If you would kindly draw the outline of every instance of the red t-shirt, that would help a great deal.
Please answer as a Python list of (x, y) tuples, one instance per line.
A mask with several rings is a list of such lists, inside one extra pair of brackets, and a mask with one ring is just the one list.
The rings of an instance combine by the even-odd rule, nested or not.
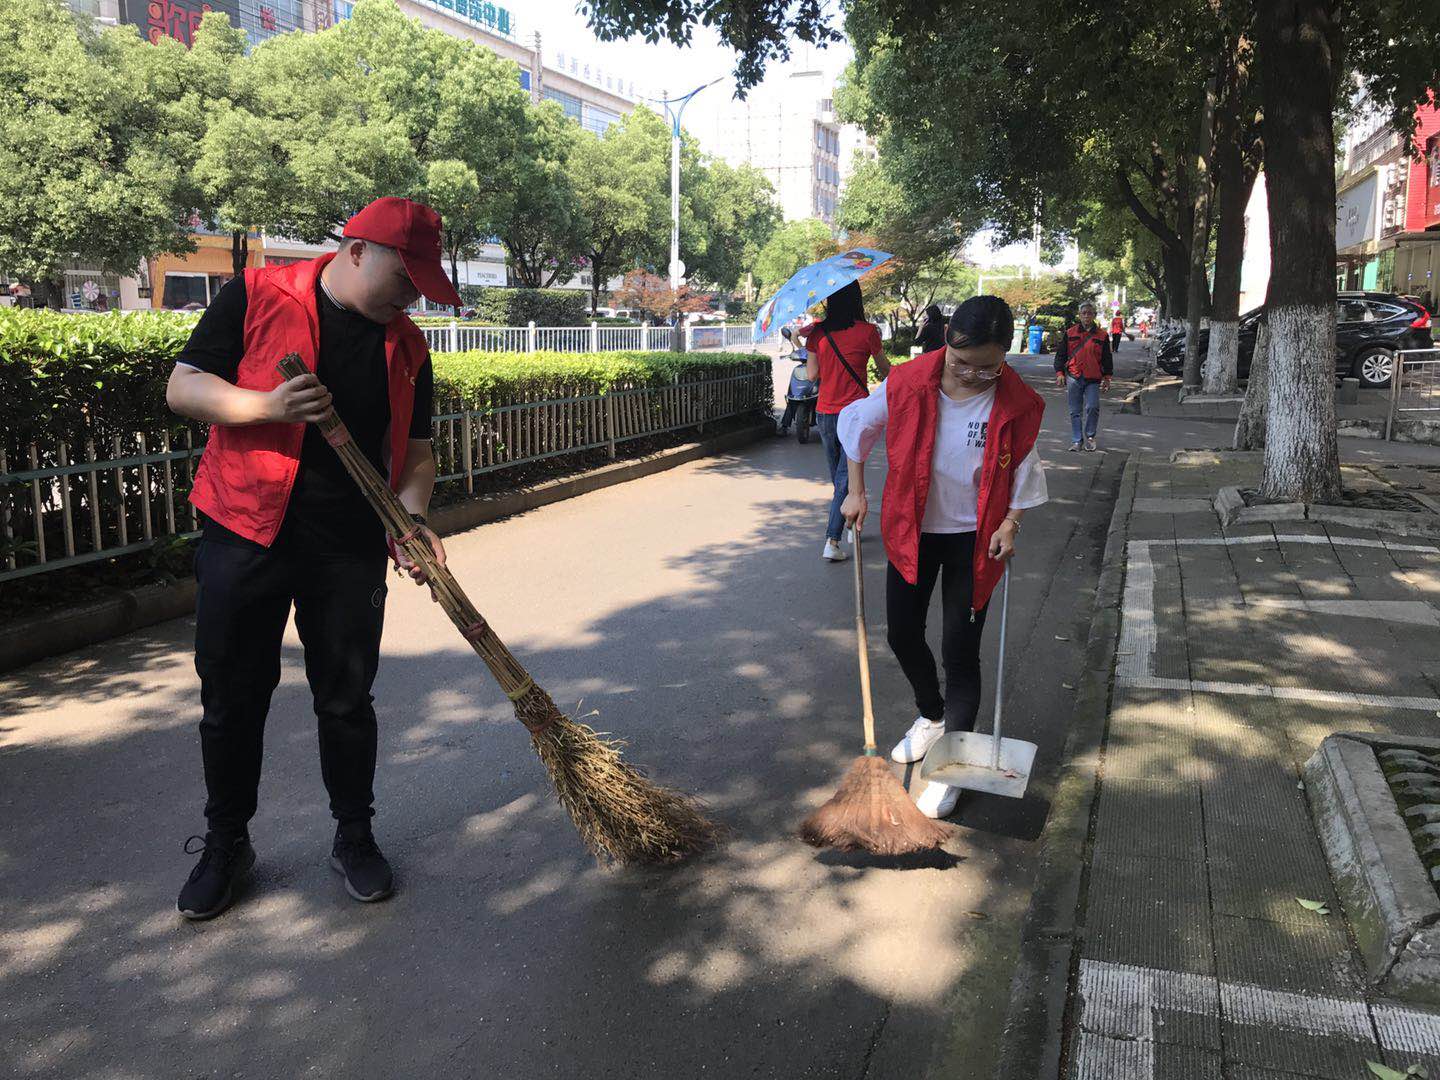
[[(819, 398), (816, 408), (819, 414), (836, 414), (852, 402), (868, 396), (868, 389), (862, 388), (836, 357), (824, 332), (820, 330), (818, 322), (809, 324), (801, 330), (807, 348), (817, 356), (821, 382)], [(881, 355), (883, 351), (880, 333), (877, 325), (867, 322), (857, 322), (847, 329), (829, 333), (860, 380), (867, 380), (869, 357)]]
[(1112, 335), (1124, 334), (1124, 321), (1121, 317), (1117, 316), (1111, 320), (1110, 331)]

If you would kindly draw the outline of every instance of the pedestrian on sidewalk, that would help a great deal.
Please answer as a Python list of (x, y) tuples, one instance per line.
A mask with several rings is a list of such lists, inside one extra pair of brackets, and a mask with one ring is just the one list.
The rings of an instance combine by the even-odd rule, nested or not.
[(1061, 337), (1055, 356), (1054, 365), (1056, 386), (1068, 387), (1067, 395), (1072, 428), (1071, 452), (1082, 450), (1093, 451), (1098, 449), (1096, 439), (1098, 428), (1100, 392), (1109, 388), (1113, 367), (1110, 343), (1103, 328), (1096, 321), (1096, 307), (1091, 301), (1085, 301), (1078, 307), (1078, 321), (1070, 326)]
[(1114, 313), (1110, 325), (1110, 333), (1112, 353), (1117, 352), (1125, 332), (1125, 318), (1118, 308)]
[(914, 342), (923, 354), (942, 347), (945, 342), (946, 321), (939, 305), (931, 304), (925, 309), (923, 322)]
[[(881, 536), (889, 560), (886, 582), (888, 642), (912, 688), (919, 716), (890, 754), (898, 763), (918, 762), (944, 732), (973, 730), (981, 695), (979, 650), (991, 593), (1012, 555), (1024, 512), (1048, 500), (1044, 469), (1035, 447), (1045, 403), (1004, 361), (1013, 337), (1013, 314), (999, 297), (981, 296), (963, 302), (950, 317), (945, 346), (898, 367), (874, 393), (845, 407), (838, 428), (849, 463), (849, 492), (841, 509), (845, 519), (860, 528), (869, 510), (863, 464), (883, 433), (888, 463), (881, 514)], [(938, 579), (942, 596), (941, 658), (946, 672), (942, 697), (934, 656), (926, 640), (927, 611)], [(961, 789), (930, 782), (916, 801), (929, 817), (945, 817), (954, 810)]]
[[(207, 834), (187, 841), (186, 852), (201, 856), (178, 895), (177, 909), (188, 919), (211, 918), (229, 906), (239, 879), (255, 862), (247, 825), (256, 811), (264, 724), (280, 674), (282, 638), (292, 605), (318, 724), (321, 771), (337, 827), (330, 860), (355, 900), (380, 901), (393, 891), (392, 871), (374, 840), (371, 824), (378, 729), (370, 691), (377, 670), (386, 590), (387, 536), (377, 516), (315, 423), (333, 403), (363, 453), (389, 481), (442, 564), (445, 548), (424, 519), (437, 475), (430, 442), (434, 377), (425, 338), (404, 313), (420, 294), (447, 306), (461, 301), (441, 267), (440, 217), (426, 205), (383, 197), (349, 220), (338, 252), (293, 265), (249, 269), (226, 284), (201, 318), (170, 377), (166, 400), (174, 412), (212, 425), (190, 498), (204, 518), (195, 564), (198, 587), (195, 648), (203, 714), (200, 735), (206, 789)], [(312, 373), (283, 382), (275, 364), (291, 351), (300, 355)], [(424, 572), (392, 547), (399, 568), (421, 583)]]
[(851, 282), (827, 299), (825, 317), (802, 328), (796, 336), (808, 348), (807, 379), (820, 379), (820, 391), (816, 409), (816, 424), (825, 450), (827, 474), (832, 481), (833, 491), (828, 514), (822, 558), (834, 563), (849, 557), (841, 542), (844, 524), (840, 509), (848, 491), (848, 464), (836, 430), (839, 414), (847, 405), (868, 395), (868, 363), (873, 357), (882, 382), (890, 371), (878, 327), (866, 320), (859, 283)]

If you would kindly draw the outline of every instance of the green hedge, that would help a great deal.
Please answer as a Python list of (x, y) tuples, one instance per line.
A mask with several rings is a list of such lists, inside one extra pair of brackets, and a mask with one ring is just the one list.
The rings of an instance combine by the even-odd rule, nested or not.
[(700, 377), (733, 373), (737, 365), (770, 367), (770, 359), (747, 353), (718, 353), (688, 354), (667, 352), (527, 353), (468, 352), (433, 356), (437, 402), (457, 402), (469, 408), (481, 408), (527, 400), (544, 400), (665, 384), (679, 377)]
[(586, 324), (589, 320), (589, 291), (550, 289), (498, 288), (478, 288), (473, 302), (478, 322), (507, 326), (525, 326), (532, 321), (538, 326), (574, 326)]
[[(0, 442), (10, 455), (32, 440), (64, 439), (70, 442), (180, 429), (185, 425), (165, 408), (164, 392), (171, 370), (197, 319), (193, 314), (154, 312), (101, 315), (70, 315), (39, 309), (0, 308)], [(490, 402), (530, 400), (665, 382), (679, 374), (704, 374), (758, 361), (752, 354), (678, 354), (669, 352), (543, 353), (484, 353), (434, 354), (437, 394), (481, 406)]]
[(175, 360), (197, 321), (193, 314), (156, 312), (97, 315), (70, 315), (42, 309), (0, 308), (0, 429), (10, 447), (48, 436), (76, 441), (151, 431), (171, 425), (164, 403), (164, 389)]

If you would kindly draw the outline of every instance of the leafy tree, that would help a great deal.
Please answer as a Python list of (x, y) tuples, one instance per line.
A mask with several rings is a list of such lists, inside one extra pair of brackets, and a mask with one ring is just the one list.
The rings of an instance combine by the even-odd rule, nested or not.
[(575, 140), (569, 168), (570, 184), (575, 192), (581, 249), (592, 274), (591, 309), (595, 311), (604, 282), (617, 271), (636, 264), (654, 266), (668, 263), (670, 224), (670, 130), (659, 117), (647, 110), (635, 110), (598, 136), (572, 125), (571, 137)]
[(829, 226), (819, 219), (812, 218), (780, 224), (755, 260), (754, 273), (757, 284), (763, 294), (773, 293), (800, 268), (828, 255), (835, 250), (834, 239)]
[(687, 285), (672, 290), (668, 278), (636, 269), (626, 273), (622, 286), (616, 290), (613, 297), (617, 305), (636, 310), (652, 321), (663, 322), (675, 315), (709, 310), (709, 296), (691, 291)]
[(16, 0), (0, 9), (0, 268), (28, 284), (40, 302), (60, 307), (64, 266), (73, 259), (127, 275), (149, 254), (192, 250), (188, 229), (199, 204), (187, 178), (198, 131), (195, 114), (186, 112), (183, 74), (184, 48), (178, 42), (144, 43), (132, 27), (94, 30), (89, 19), (78, 19), (59, 0)]
[(691, 280), (706, 282), (725, 292), (733, 291), (751, 268), (780, 223), (781, 215), (772, 185), (762, 172), (748, 165), (732, 166), (721, 159), (706, 162), (694, 201), (694, 214), (698, 231), (705, 233), (703, 254), (686, 259)]
[(580, 265), (584, 240), (582, 219), (570, 169), (576, 125), (565, 117), (558, 103), (547, 101), (532, 110), (525, 152), (520, 159), (512, 209), (499, 232), (518, 282), (527, 288), (545, 288), (571, 279)]

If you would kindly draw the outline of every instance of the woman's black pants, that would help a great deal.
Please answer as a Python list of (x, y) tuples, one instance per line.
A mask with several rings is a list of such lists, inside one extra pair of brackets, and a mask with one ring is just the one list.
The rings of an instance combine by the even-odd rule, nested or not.
[[(981, 684), (979, 651), (986, 610), (972, 611), (973, 581), (972, 562), (977, 534), (972, 532), (952, 534), (922, 533), (920, 537), (917, 582), (911, 586), (891, 562), (888, 568), (886, 594), (889, 644), (913, 690), (920, 715), (932, 721), (943, 719), (947, 731), (972, 731), (980, 704)], [(942, 586), (942, 616), (941, 654), (946, 678), (945, 692), (942, 697), (934, 656), (926, 640), (927, 614), (937, 578)]]

